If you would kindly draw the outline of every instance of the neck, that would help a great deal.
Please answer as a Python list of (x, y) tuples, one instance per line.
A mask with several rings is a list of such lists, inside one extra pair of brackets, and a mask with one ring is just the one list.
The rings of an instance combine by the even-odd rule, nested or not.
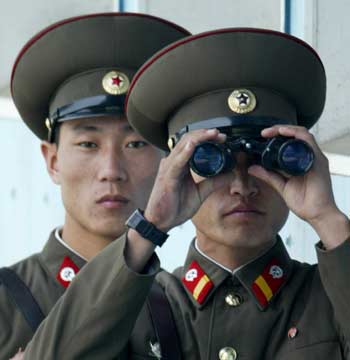
[(115, 239), (110, 237), (102, 236), (93, 233), (87, 229), (81, 227), (77, 225), (68, 218), (70, 217), (66, 217), (61, 236), (62, 236), (63, 241), (81, 256), (89, 261), (91, 259), (99, 253)]
[(209, 239), (204, 234), (197, 231), (197, 245), (202, 252), (215, 261), (225, 267), (233, 271), (238, 268), (244, 265), (257, 258), (264, 253), (274, 245), (275, 239), (267, 241), (262, 242), (258, 245), (252, 246), (251, 247), (245, 246), (237, 246), (230, 244), (225, 244)]

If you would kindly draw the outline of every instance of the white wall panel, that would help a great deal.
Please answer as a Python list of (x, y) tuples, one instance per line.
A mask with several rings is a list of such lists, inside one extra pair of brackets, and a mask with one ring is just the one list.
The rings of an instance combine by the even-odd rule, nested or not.
[(39, 147), (39, 142), (20, 120), (1, 118), (0, 123), (0, 154), (2, 169), (0, 179), (1, 196), (0, 209), (0, 265), (7, 265), (41, 249), (53, 227), (62, 223), (63, 219), (63, 213), (59, 195), (59, 189), (51, 183), (46, 171)]

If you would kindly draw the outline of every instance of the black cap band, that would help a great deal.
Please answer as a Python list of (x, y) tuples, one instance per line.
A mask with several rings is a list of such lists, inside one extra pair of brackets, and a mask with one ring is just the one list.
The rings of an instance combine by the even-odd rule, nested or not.
[(110, 116), (124, 114), (125, 95), (121, 95), (117, 96), (113, 95), (97, 95), (99, 96), (89, 97), (77, 100), (70, 104), (60, 107), (50, 114), (50, 124), (48, 138), (48, 142), (53, 142), (55, 129), (58, 123), (79, 118), (87, 118), (101, 116), (112, 115)]

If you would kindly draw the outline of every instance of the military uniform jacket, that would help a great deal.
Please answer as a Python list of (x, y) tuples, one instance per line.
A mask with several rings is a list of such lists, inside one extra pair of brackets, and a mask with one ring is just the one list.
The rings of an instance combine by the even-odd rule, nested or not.
[[(267, 252), (232, 274), (201, 255), (191, 244), (185, 264), (172, 274), (162, 271), (157, 276), (157, 280), (164, 289), (171, 306), (181, 344), (182, 357), (187, 360), (240, 359), (259, 360), (264, 359), (291, 360), (350, 359), (348, 341), (350, 337), (350, 241), (346, 240), (342, 245), (330, 251), (317, 247), (319, 266), (302, 264), (289, 258), (282, 241), (278, 239), (275, 245)], [(106, 248), (83, 269), (67, 291), (44, 322), (27, 349), (25, 360), (48, 359), (132, 359), (136, 360), (161, 358), (157, 348), (157, 340), (145, 301), (155, 276), (153, 271), (143, 274), (134, 273), (126, 265), (123, 254), (126, 238), (121, 238)], [(153, 259), (153, 266), (157, 266), (157, 260)]]
[[(76, 255), (59, 242), (55, 237), (54, 231), (52, 232), (42, 252), (33, 255), (25, 259), (10, 267), (24, 282), (30, 290), (38, 303), (44, 315), (46, 316), (63, 293), (70, 282), (64, 280), (72, 280), (65, 277), (72, 277), (72, 273), (65, 273), (65, 270), (74, 268), (76, 272), (86, 262)], [(0, 282), (0, 360), (7, 360), (15, 354), (20, 347), (24, 350), (34, 333), (18, 308), (13, 302), (6, 289)]]

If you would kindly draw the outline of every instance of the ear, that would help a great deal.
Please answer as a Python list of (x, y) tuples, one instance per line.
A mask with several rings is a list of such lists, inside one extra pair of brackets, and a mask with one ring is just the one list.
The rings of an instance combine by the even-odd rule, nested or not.
[(59, 174), (57, 156), (58, 149), (56, 144), (47, 142), (48, 141), (43, 141), (41, 144), (41, 151), (46, 163), (46, 167), (49, 174), (52, 180), (55, 184), (60, 184), (59, 178)]

